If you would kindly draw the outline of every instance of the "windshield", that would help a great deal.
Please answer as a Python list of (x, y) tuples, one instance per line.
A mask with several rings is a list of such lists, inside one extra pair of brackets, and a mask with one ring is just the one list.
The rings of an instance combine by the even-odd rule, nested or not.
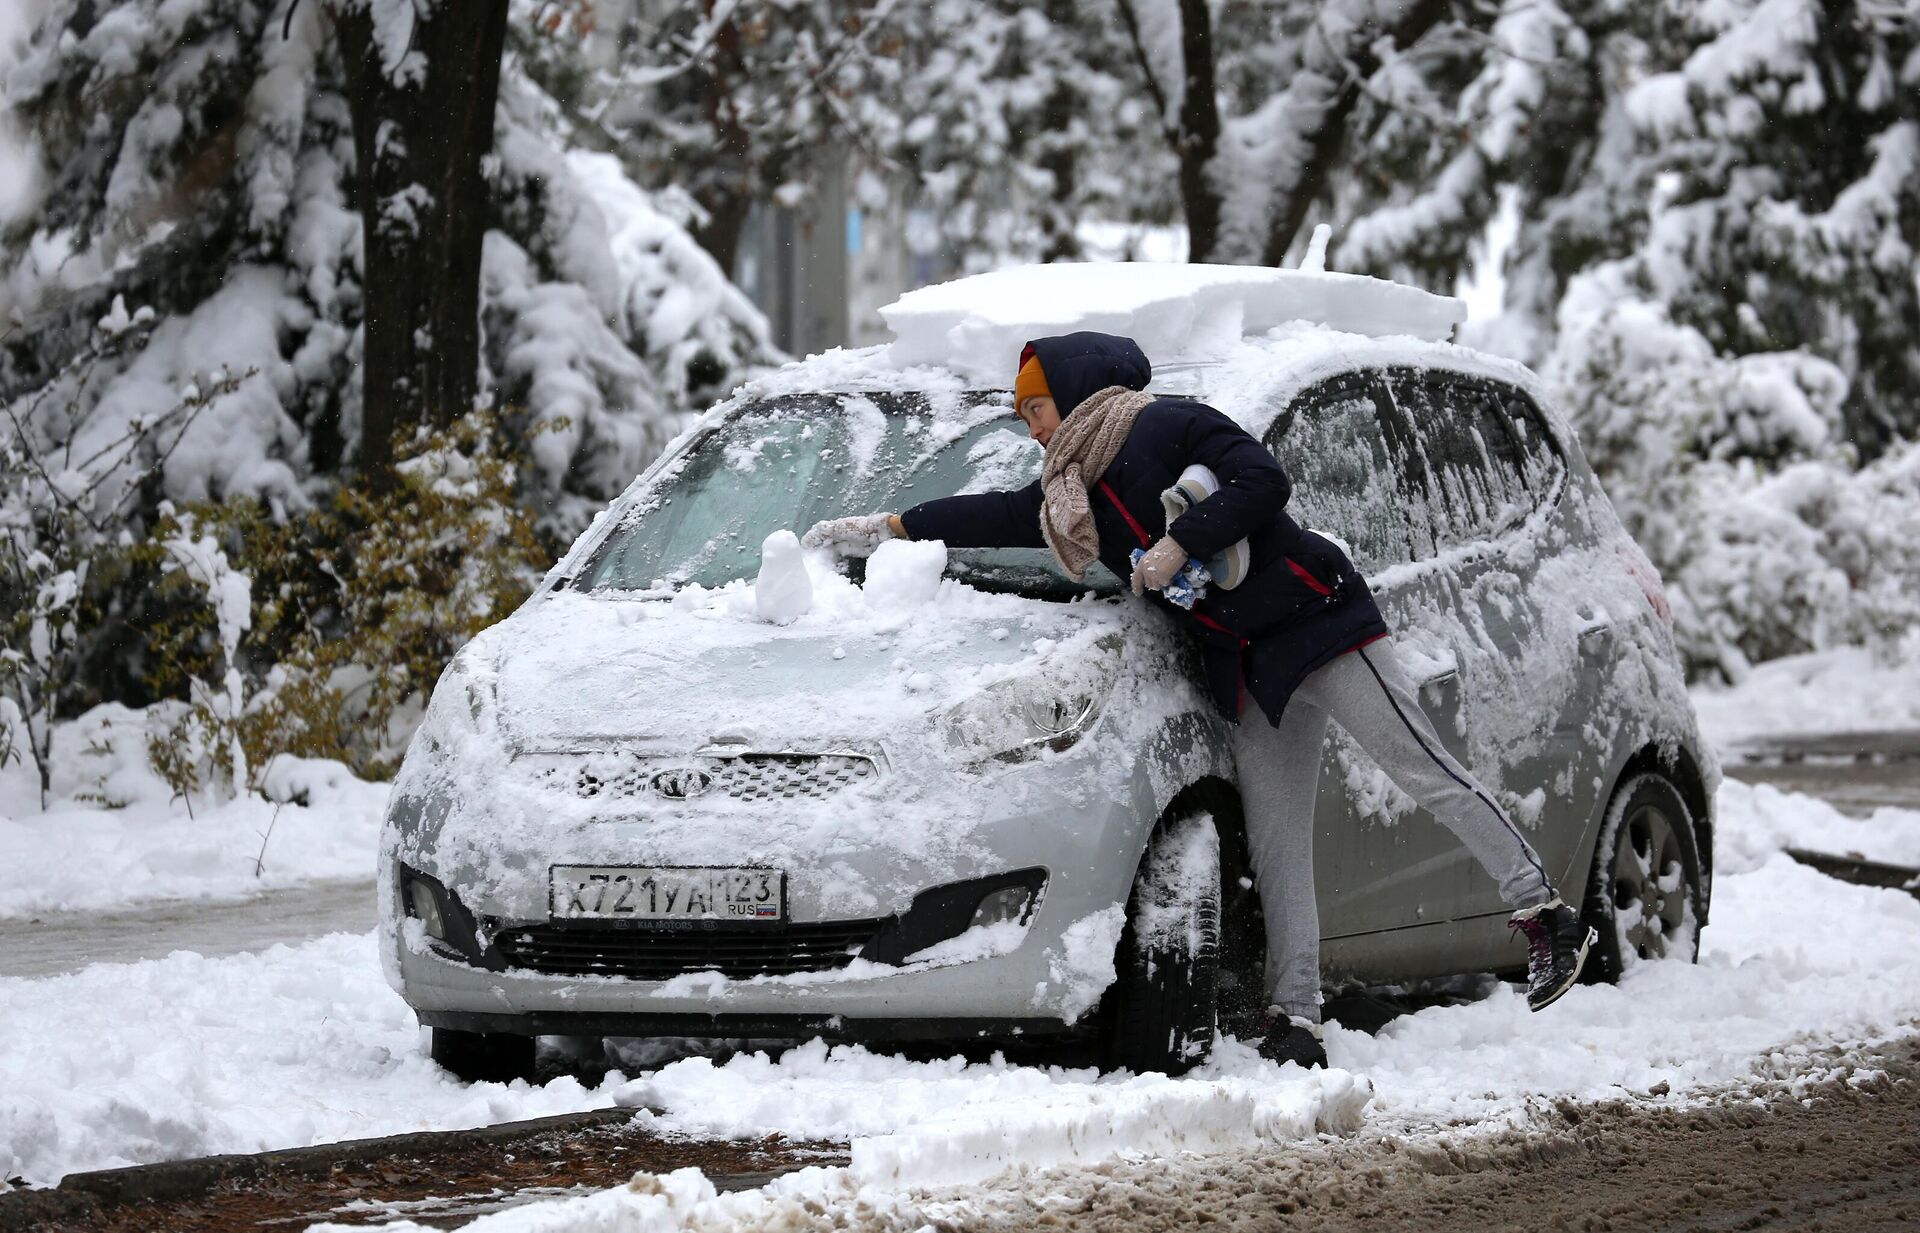
[[(750, 405), (698, 441), (627, 515), (591, 558), (578, 585), (590, 590), (659, 590), (690, 584), (713, 587), (757, 574), (762, 540), (782, 527), (798, 534), (823, 518), (883, 511), (898, 512), (935, 497), (1022, 487), (1039, 477), (1042, 451), (1012, 416), (1005, 393), (975, 392), (931, 402), (925, 394), (814, 394), (779, 397)], [(958, 549), (950, 551), (948, 573), (981, 587), (1055, 599), (1118, 590), (1118, 580), (1096, 564), (1079, 584), (1065, 577), (1048, 551), (1028, 549)]]

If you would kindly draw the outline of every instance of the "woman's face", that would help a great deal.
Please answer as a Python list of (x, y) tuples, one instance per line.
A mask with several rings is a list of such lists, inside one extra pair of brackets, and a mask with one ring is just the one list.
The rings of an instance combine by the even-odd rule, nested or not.
[(1034, 396), (1026, 399), (1016, 409), (1016, 414), (1028, 428), (1030, 437), (1046, 447), (1061, 424), (1061, 417), (1053, 398), (1046, 396)]

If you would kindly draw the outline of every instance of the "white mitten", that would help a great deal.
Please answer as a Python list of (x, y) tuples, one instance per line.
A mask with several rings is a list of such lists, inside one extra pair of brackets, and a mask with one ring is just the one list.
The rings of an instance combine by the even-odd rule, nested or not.
[(801, 538), (801, 547), (808, 549), (827, 549), (840, 556), (868, 557), (881, 543), (894, 537), (890, 525), (888, 512), (867, 515), (851, 516), (820, 521), (807, 530)]

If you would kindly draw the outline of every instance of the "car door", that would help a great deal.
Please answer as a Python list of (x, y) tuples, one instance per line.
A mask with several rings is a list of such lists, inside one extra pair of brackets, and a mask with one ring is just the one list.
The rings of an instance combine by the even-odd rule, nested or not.
[[(1417, 562), (1383, 599), (1392, 624), (1427, 642), (1452, 668), (1454, 752), (1486, 785), (1539, 852), (1551, 876), (1564, 884), (1580, 827), (1560, 816), (1576, 769), (1566, 742), (1566, 720), (1579, 711), (1581, 630), (1591, 619), (1577, 574), (1561, 569), (1578, 547), (1557, 510), (1567, 477), (1565, 463), (1531, 400), (1515, 386), (1480, 375), (1443, 369), (1406, 367), (1383, 370), (1384, 418), (1405, 440), (1389, 444), (1401, 471)], [(1429, 883), (1429, 912), (1453, 919), (1506, 916), (1508, 909), (1495, 882), (1455, 843), (1447, 858), (1448, 874)]]
[[(1529, 450), (1551, 440), (1516, 424), (1502, 394), (1469, 375), (1409, 366), (1352, 371), (1304, 390), (1276, 421), (1267, 441), (1295, 477), (1294, 513), (1311, 527), (1343, 538), (1380, 599), (1402, 661), (1417, 684), (1422, 705), (1449, 750), (1499, 788), (1507, 782), (1497, 750), (1473, 739), (1480, 691), (1497, 675), (1502, 687), (1488, 695), (1507, 706), (1518, 649), (1540, 623), (1518, 557), (1526, 556), (1528, 517), (1555, 488), (1553, 461)], [(1495, 885), (1448, 832), (1409, 799), (1336, 727), (1330, 731), (1316, 807), (1316, 876), (1324, 936), (1331, 939), (1457, 920), (1504, 908)], [(1516, 792), (1507, 803), (1523, 811), (1542, 804), (1541, 797)]]
[[(1388, 583), (1415, 563), (1415, 543), (1398, 454), (1405, 436), (1381, 411), (1388, 405), (1382, 372), (1362, 369), (1321, 382), (1295, 397), (1270, 430), (1266, 442), (1294, 478), (1293, 515), (1309, 528), (1341, 539), (1365, 576)], [(1336, 726), (1330, 726), (1316, 800), (1316, 882), (1323, 936), (1330, 938), (1432, 922), (1437, 884), (1457, 879), (1438, 827), (1419, 813)], [(1441, 644), (1421, 636), (1387, 614), (1422, 687), (1422, 702), (1449, 746), (1458, 742), (1457, 695), (1451, 688), (1455, 667)]]

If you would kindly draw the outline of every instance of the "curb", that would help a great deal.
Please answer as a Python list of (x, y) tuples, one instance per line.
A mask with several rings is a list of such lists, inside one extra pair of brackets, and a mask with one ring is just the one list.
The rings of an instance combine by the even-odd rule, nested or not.
[(53, 1188), (0, 1193), (0, 1233), (21, 1233), (55, 1221), (83, 1219), (99, 1209), (149, 1201), (182, 1199), (205, 1192), (230, 1179), (249, 1179), (271, 1171), (307, 1176), (324, 1174), (338, 1166), (364, 1163), (397, 1155), (449, 1150), (465, 1145), (506, 1141), (547, 1133), (583, 1130), (629, 1122), (642, 1110), (622, 1107), (550, 1116), (462, 1130), (417, 1132), (255, 1153), (222, 1155), (71, 1174)]
[(1821, 873), (1845, 882), (1875, 888), (1903, 890), (1920, 899), (1920, 869), (1796, 848), (1786, 848), (1786, 854), (1794, 860)]

